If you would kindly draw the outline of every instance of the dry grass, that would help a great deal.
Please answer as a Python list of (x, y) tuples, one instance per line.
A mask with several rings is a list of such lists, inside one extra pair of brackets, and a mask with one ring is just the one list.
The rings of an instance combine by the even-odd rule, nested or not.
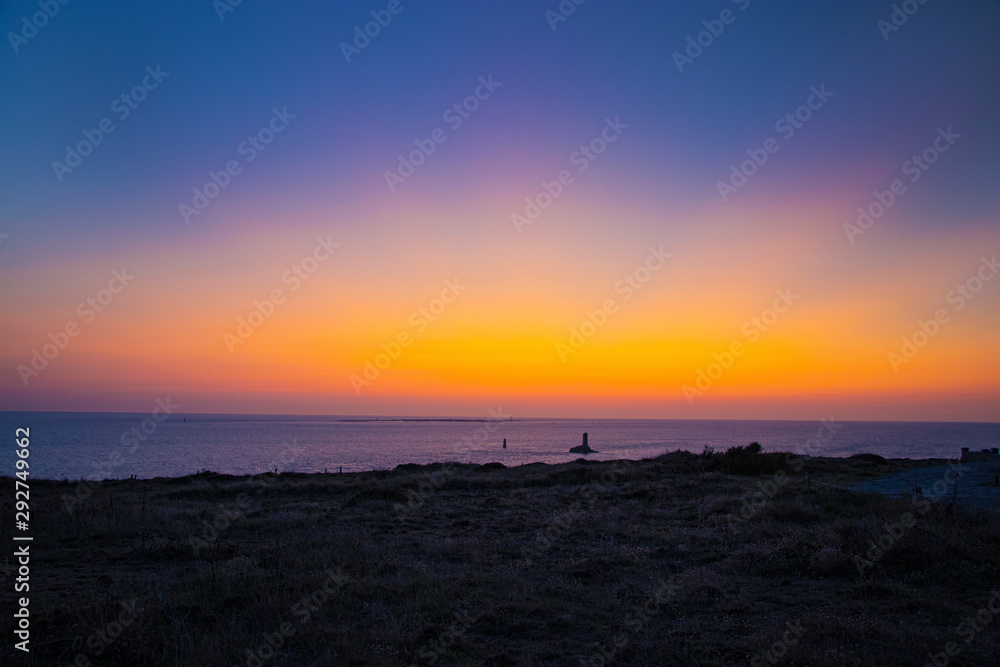
[[(188, 478), (105, 482), (70, 515), (59, 500), (74, 484), (33, 481), (32, 646), (30, 657), (15, 654), (9, 642), (3, 649), (4, 664), (72, 664), (141, 665), (239, 665), (271, 635), (282, 640), (267, 665), (540, 665), (600, 664), (602, 652), (618, 665), (744, 665), (783, 637), (787, 622), (800, 623), (805, 632), (778, 665), (922, 665), (950, 641), (960, 642), (962, 653), (952, 665), (994, 665), (1000, 617), (965, 645), (955, 632), (963, 618), (984, 606), (992, 589), (1000, 586), (1000, 522), (995, 514), (942, 505), (931, 507), (875, 564), (860, 575), (852, 560), (913, 505), (909, 500), (855, 495), (829, 487), (804, 488), (795, 473), (753, 512), (744, 512), (755, 491), (773, 477), (733, 474), (785, 469), (784, 458), (740, 464), (679, 452), (640, 462), (578, 462), (554, 466), (403, 466), (394, 471), (344, 475), (264, 475), (248, 479), (206, 473)], [(842, 482), (918, 463), (808, 459), (806, 469)], [(135, 599), (141, 610), (99, 657), (88, 639), (120, 618), (123, 602)], [(229, 510), (229, 525), (212, 533), (204, 525)], [(0, 596), (5, 610), (14, 607), (9, 575)], [(13, 635), (9, 612), (3, 622), (5, 642)], [(655, 594), (664, 581), (674, 587), (666, 598)], [(281, 637), (282, 622), (294, 632)], [(331, 571), (344, 577), (331, 585)]]

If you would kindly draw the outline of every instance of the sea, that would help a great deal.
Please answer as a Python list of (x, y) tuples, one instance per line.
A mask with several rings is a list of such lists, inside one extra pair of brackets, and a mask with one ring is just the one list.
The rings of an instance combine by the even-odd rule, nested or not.
[(479, 464), (498, 462), (510, 467), (537, 462), (562, 464), (581, 457), (569, 452), (587, 432), (590, 447), (597, 452), (586, 456), (593, 460), (651, 458), (676, 449), (700, 453), (708, 446), (717, 451), (757, 441), (767, 450), (833, 456), (873, 453), (889, 458), (958, 458), (963, 446), (976, 451), (1000, 446), (1000, 423), (760, 421), (752, 420), (514, 419), (494, 420), (398, 417), (174, 414), (106, 413), (0, 412), (0, 429), (6, 442), (2, 448), (0, 476), (12, 476), (16, 470), (16, 439), (28, 434), (28, 467), (32, 478), (82, 480), (171, 477), (193, 474), (204, 470), (235, 475), (268, 472), (350, 472), (391, 469), (400, 464), (452, 461)]

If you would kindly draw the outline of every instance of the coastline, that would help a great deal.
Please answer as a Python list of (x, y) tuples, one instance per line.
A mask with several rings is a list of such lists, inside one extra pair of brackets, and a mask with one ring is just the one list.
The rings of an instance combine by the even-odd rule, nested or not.
[[(790, 468), (784, 454), (726, 458), (677, 452), (639, 461), (586, 461), (518, 466), (437, 463), (361, 473), (271, 473), (238, 477), (205, 472), (187, 477), (103, 481), (69, 510), (62, 503), (73, 483), (33, 480), (35, 548), (44, 556), (31, 588), (46, 610), (35, 617), (34, 665), (73, 651), (73, 637), (87, 638), (117, 620), (127, 603), (141, 620), (97, 654), (85, 644), (75, 651), (93, 664), (136, 665), (191, 664), (550, 665), (608, 662), (623, 665), (695, 663), (710, 665), (746, 664), (779, 642), (790, 624), (803, 631), (796, 644), (787, 646), (789, 664), (842, 665), (920, 664), (953, 637), (955, 624), (987, 601), (1000, 566), (1000, 514), (944, 502), (844, 491), (840, 486), (948, 464), (940, 460), (804, 459), (810, 482)], [(989, 664), (1000, 623), (994, 623), (963, 651), (964, 664)]]

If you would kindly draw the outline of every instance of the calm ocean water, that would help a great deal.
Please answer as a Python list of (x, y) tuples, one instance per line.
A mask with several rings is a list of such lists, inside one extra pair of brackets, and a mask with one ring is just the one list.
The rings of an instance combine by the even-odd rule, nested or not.
[(448, 460), (475, 463), (498, 461), (510, 466), (534, 462), (561, 463), (580, 457), (567, 452), (588, 432), (594, 459), (642, 459), (677, 449), (699, 452), (707, 445), (719, 450), (757, 440), (767, 449), (837, 456), (868, 452), (890, 457), (927, 458), (956, 458), (963, 446), (977, 449), (1000, 446), (1000, 424), (846, 422), (819, 451), (806, 444), (821, 430), (820, 422), (780, 421), (543, 419), (504, 421), (415, 421), (409, 418), (316, 417), (227, 415), (176, 415), (159, 424), (143, 413), (86, 413), (0, 412), (0, 426), (8, 443), (3, 448), (1, 476), (14, 472), (14, 436), (17, 427), (30, 427), (31, 475), (35, 478), (62, 479), (179, 476), (205, 469), (230, 474), (252, 474), (269, 470), (311, 472), (388, 469), (402, 463), (425, 463)]

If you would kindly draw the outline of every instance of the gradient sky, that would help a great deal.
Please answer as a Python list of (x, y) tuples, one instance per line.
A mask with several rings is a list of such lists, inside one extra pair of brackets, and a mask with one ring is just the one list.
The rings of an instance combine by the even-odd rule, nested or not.
[[(972, 299), (948, 297), (1000, 251), (1000, 2), (930, 0), (886, 39), (878, 23), (892, 15), (892, 3), (848, 0), (805, 2), (586, 2), (553, 30), (545, 11), (559, 8), (558, 0), (451, 3), (401, 0), (401, 12), (348, 63), (341, 48), (387, 2), (244, 2), (220, 18), (211, 0), (164, 3), (70, 3), (24, 40), (15, 37), (39, 5), (19, 0), (2, 3), (0, 150), (0, 409), (144, 411), (166, 395), (188, 412), (485, 415), (490, 407), (518, 416), (1000, 421), (1000, 280), (989, 280)], [(209, 206), (186, 223), (178, 208), (232, 159), (242, 168)], [(724, 202), (716, 184), (772, 137), (781, 148)], [(844, 228), (897, 178), (907, 189), (872, 227), (849, 240)], [(447, 137), (412, 175), (391, 191), (384, 175), (439, 127)], [(519, 230), (511, 220), (564, 169), (575, 179), (535, 221)], [(72, 172), (57, 176), (52, 165), (107, 117), (116, 126)], [(227, 345), (225, 336), (276, 288), (286, 299), (244, 342)], [(735, 19), (680, 73), (673, 57), (727, 8)], [(605, 129), (607, 119), (618, 119), (628, 127), (583, 173), (571, 156)], [(572, 331), (609, 298), (618, 310), (575, 353), (559, 355)], [(238, 146), (270, 122), (274, 108), (296, 116), (251, 163)], [(491, 76), (501, 85), (455, 130), (442, 115)], [(914, 183), (902, 169), (948, 128), (960, 137)], [(413, 339), (359, 394), (350, 380), (403, 332)], [(158, 66), (168, 75), (121, 121), (111, 103)], [(26, 384), (19, 370), (70, 322), (80, 331)], [(78, 309), (123, 268), (136, 278), (90, 321)], [(788, 139), (775, 126), (823, 85), (833, 95)], [(312, 253), (320, 236), (340, 245), (296, 290), (285, 273)], [(629, 298), (615, 286), (660, 247), (672, 256)], [(948, 319), (904, 364), (890, 358), (941, 308)], [(466, 289), (424, 328), (410, 315), (426, 307), (456, 278)], [(746, 334), (783, 289), (798, 299), (757, 337)], [(737, 341), (744, 350), (727, 369), (711, 367)], [(688, 400), (701, 372), (719, 376)]]

